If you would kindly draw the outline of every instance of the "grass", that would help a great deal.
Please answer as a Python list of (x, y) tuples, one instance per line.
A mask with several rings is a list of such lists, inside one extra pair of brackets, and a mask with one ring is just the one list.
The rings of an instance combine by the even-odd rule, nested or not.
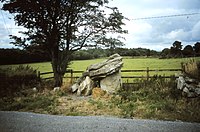
[(114, 95), (103, 94), (96, 98), (94, 96), (86, 97), (78, 97), (70, 93), (69, 90), (67, 93), (67, 88), (60, 90), (62, 91), (55, 92), (45, 89), (37, 93), (32, 93), (30, 90), (28, 96), (22, 96), (11, 98), (5, 97), (0, 99), (0, 110), (13, 111), (25, 111), (38, 113), (51, 114), (63, 115), (70, 116), (92, 116), (96, 115), (111, 116), (126, 118), (135, 118), (167, 120), (179, 120), (193, 122), (200, 122), (200, 110), (199, 112), (200, 105), (199, 98), (189, 99), (182, 96), (180, 91), (176, 88), (176, 84), (174, 79), (165, 79), (154, 76), (156, 77), (149, 80), (139, 80), (137, 84), (128, 89), (125, 88), (120, 90)]
[[(138, 58), (124, 57), (123, 61), (124, 63), (122, 70), (123, 69), (145, 69), (148, 67), (152, 69), (162, 69), (167, 68), (172, 69), (181, 68), (181, 62), (186, 62), (190, 60), (190, 58), (176, 58), (168, 59), (150, 58)], [(102, 59), (84, 60), (78, 60), (72, 61), (70, 65), (69, 66), (70, 69), (84, 71), (89, 65), (100, 62), (106, 60), (106, 58), (100, 58)], [(39, 63), (28, 63), (23, 65), (29, 65), (35, 69), (42, 72), (47, 72), (52, 71), (51, 64), (50, 62), (43, 62)], [(2, 68), (10, 66), (13, 67), (18, 66), (18, 64), (14, 65), (4, 65), (0, 66)], [(196, 57), (195, 60), (200, 60), (200, 57)]]
[(183, 63), (182, 64), (182, 68), (185, 74), (190, 77), (193, 78), (200, 80), (200, 69), (199, 71), (200, 63), (199, 62), (193, 59), (192, 58), (189, 62)]
[[(112, 99), (112, 103), (113, 103), (118, 106), (121, 110), (122, 111), (121, 116), (127, 118), (139, 118), (147, 119), (174, 120), (179, 120), (193, 122), (200, 122), (200, 111), (198, 110), (200, 107), (200, 103), (199, 98), (191, 98), (191, 99), (181, 96), (181, 91), (177, 90), (176, 87), (175, 79), (169, 80), (157, 77), (147, 81), (143, 80), (145, 81), (140, 80), (138, 84), (138, 85), (133, 86), (133, 88), (129, 89), (121, 89), (117, 94), (122, 98), (115, 98), (116, 96)], [(134, 89), (138, 89), (139, 90), (134, 90)]]
[[(153, 69), (157, 70), (162, 69), (180, 69), (181, 67), (181, 63), (183, 62), (187, 62), (191, 59), (187, 58), (177, 58), (167, 59), (149, 58), (140, 58), (124, 57), (123, 61), (124, 63), (122, 70), (132, 69), (136, 69), (136, 70), (140, 69), (142, 70), (146, 70), (147, 67), (149, 67), (149, 69)], [(92, 64), (100, 62), (106, 59), (107, 58), (100, 58), (102, 59), (84, 60), (76, 61), (72, 61), (70, 65), (69, 66), (70, 69), (81, 71), (85, 71), (88, 66)], [(40, 63), (36, 63), (24, 64), (25, 65), (29, 65), (35, 69), (36, 69), (41, 72), (47, 72), (52, 71), (51, 64), (50, 62), (44, 62)], [(161, 75), (174, 75), (175, 73), (176, 72), (172, 72), (168, 71), (170, 72), (151, 72), (150, 75), (156, 75), (154, 74)], [(139, 72), (135, 73), (122, 73), (122, 76), (129, 76), (136, 75), (134, 76), (142, 75), (146, 76), (146, 73), (144, 72)], [(5, 67), (14, 67), (19, 65), (2, 65), (4, 66), (0, 66), (0, 67), (4, 68)], [(43, 77), (49, 77), (54, 75), (52, 74), (48, 74), (46, 75), (41, 76)], [(200, 57), (196, 57), (195, 60), (200, 60)], [(74, 74), (74, 76), (79, 76), (82, 74)]]
[[(65, 87), (65, 91), (61, 91), (55, 92), (48, 90), (45, 91), (45, 89), (41, 90), (37, 93), (32, 93), (29, 88), (29, 94), (26, 94), (23, 96), (12, 97), (14, 98), (8, 97), (0, 98), (0, 110), (31, 111), (31, 112), (42, 113), (65, 115), (77, 116), (78, 115), (84, 116), (89, 115), (95, 115), (114, 116), (126, 118), (140, 118), (149, 119), (172, 120), (179, 120), (193, 122), (200, 122), (200, 110), (199, 112), (200, 105), (199, 98), (193, 99), (189, 99), (181, 96), (181, 92), (176, 89), (175, 79), (167, 79), (159, 78), (159, 76), (155, 76), (155, 77), (149, 80), (138, 80), (138, 83), (133, 86), (129, 89), (122, 89), (115, 95), (103, 95), (99, 98), (86, 97), (80, 98), (76, 96), (66, 92), (69, 84), (67, 82)], [(150, 67), (150, 69), (174, 69), (181, 68), (181, 62), (188, 62), (191, 60), (186, 58), (180, 59), (169, 59), (147, 58), (136, 58), (126, 57), (123, 59), (124, 65), (123, 69), (146, 69), (146, 67)], [(84, 70), (91, 64), (93, 64), (102, 61), (106, 59), (97, 59), (93, 60), (73, 61), (70, 66), (71, 69), (76, 70)], [(37, 69), (42, 72), (46, 72), (51, 71), (51, 66), (49, 62), (43, 63), (35, 63), (29, 64), (33, 69)], [(0, 66), (2, 68), (6, 68), (11, 66), (15, 67), (19, 65), (10, 65), (8, 66)], [(195, 58), (196, 60), (200, 60), (200, 58)], [(162, 73), (165, 74), (173, 74), (171, 73)], [(46, 87), (50, 87), (49, 85), (44, 86)], [(47, 84), (50, 84), (48, 81)]]
[(23, 96), (21, 97), (7, 98), (5, 97), (0, 99), (0, 110), (13, 111), (27, 111), (31, 112), (42, 113), (47, 114), (47, 113), (51, 114), (55, 114), (55, 109), (54, 105), (56, 105), (56, 97), (52, 95), (36, 94), (38, 95), (32, 95), (24, 97)]

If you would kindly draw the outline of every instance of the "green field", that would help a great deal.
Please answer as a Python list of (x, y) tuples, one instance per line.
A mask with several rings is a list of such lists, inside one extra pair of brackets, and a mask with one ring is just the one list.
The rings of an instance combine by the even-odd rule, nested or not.
[[(200, 61), (200, 59), (199, 57), (195, 58), (186, 58), (168, 59), (150, 58), (140, 58), (124, 57), (123, 60), (124, 64), (122, 70), (146, 70), (148, 66), (150, 70), (151, 69), (157, 70), (162, 69), (180, 69), (181, 67), (181, 62), (186, 62), (192, 59), (194, 59), (198, 61)], [(92, 64), (100, 62), (104, 60), (106, 60), (106, 58), (102, 58), (100, 59), (88, 60), (84, 60), (72, 61), (69, 67), (69, 69), (73, 69), (75, 71), (79, 70), (80, 71), (85, 71), (88, 66)], [(37, 63), (25, 64), (23, 65), (28, 65), (41, 72), (47, 72), (52, 71), (50, 62), (43, 62), (41, 63)], [(172, 72), (168, 71), (170, 72), (158, 72), (150, 73), (150, 75), (156, 75), (154, 74), (163, 75), (174, 75), (175, 73), (176, 72)], [(140, 75), (144, 75), (145, 77), (146, 73), (145, 72), (141, 72), (139, 73), (122, 73), (122, 76), (129, 76), (136, 75), (134, 76)], [(11, 66), (13, 67), (17, 66), (19, 65), (3, 65), (5, 66), (0, 66), (1, 68)], [(47, 75), (45, 75), (45, 77), (49, 76), (53, 76), (49, 74)], [(80, 74), (76, 74), (75, 76), (80, 76)]]

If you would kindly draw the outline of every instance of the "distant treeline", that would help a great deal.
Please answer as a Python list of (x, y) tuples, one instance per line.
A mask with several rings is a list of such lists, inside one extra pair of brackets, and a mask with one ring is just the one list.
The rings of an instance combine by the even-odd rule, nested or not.
[(107, 57), (115, 53), (117, 53), (122, 56), (134, 56), (132, 57), (137, 56), (158, 56), (159, 54), (159, 52), (153, 50), (142, 48), (118, 48), (114, 49), (110, 50), (112, 49), (106, 49), (97, 48), (93, 49), (82, 50), (75, 52), (75, 54), (73, 55), (73, 59), (76, 60), (80, 60), (93, 59), (98, 58)]
[(170, 48), (167, 48), (163, 49), (160, 55), (160, 58), (178, 58), (183, 57), (181, 58), (186, 57), (196, 57), (200, 56), (200, 42), (196, 42), (193, 46), (191, 45), (186, 45), (183, 49), (183, 46), (181, 42), (179, 41), (175, 41)]
[[(81, 60), (94, 59), (103, 57), (107, 57), (115, 53), (117, 53), (121, 55), (122, 56), (158, 56), (159, 54), (160, 53), (156, 51), (143, 48), (118, 48), (110, 50), (111, 49), (93, 48), (95, 49), (80, 50), (75, 52), (72, 57), (72, 60)], [(48, 54), (43, 51), (38, 50), (32, 50), (10, 49), (0, 49), (0, 63), (1, 65), (6, 64), (21, 64), (26, 63), (41, 62), (50, 61), (50, 56), (49, 58)]]
[[(94, 59), (98, 58), (107, 57), (115, 53), (117, 53), (121, 55), (122, 56), (133, 56), (131, 57), (138, 56), (144, 56), (148, 57), (151, 56), (163, 58), (174, 58), (185, 57), (200, 56), (200, 43), (196, 42), (192, 47), (192, 45), (188, 45), (183, 48), (181, 42), (177, 41), (175, 41), (170, 48), (166, 48), (162, 50), (162, 53), (157, 51), (144, 48), (122, 48), (108, 49), (96, 48), (80, 50), (75, 52), (72, 57), (72, 60), (83, 60)], [(1, 65), (6, 64), (20, 64), (27, 63), (40, 62), (51, 61), (50, 57), (49, 56), (45, 50), (40, 47), (33, 47), (29, 48), (25, 49), (27, 50), (15, 49), (0, 49), (0, 63)]]
[(21, 64), (25, 63), (40, 62), (48, 61), (50, 60), (48, 56), (49, 55), (47, 55), (42, 52), (30, 52), (25, 50), (15, 49), (0, 49), (0, 63), (1, 65), (6, 64)]

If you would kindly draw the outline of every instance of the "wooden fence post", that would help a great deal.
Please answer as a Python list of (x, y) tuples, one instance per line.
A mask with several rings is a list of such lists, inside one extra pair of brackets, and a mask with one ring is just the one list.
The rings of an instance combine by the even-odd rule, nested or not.
[(71, 83), (73, 83), (73, 69), (70, 70)]
[(37, 75), (40, 80), (40, 71), (38, 71), (38, 75)]
[(149, 79), (149, 67), (147, 67), (147, 82)]

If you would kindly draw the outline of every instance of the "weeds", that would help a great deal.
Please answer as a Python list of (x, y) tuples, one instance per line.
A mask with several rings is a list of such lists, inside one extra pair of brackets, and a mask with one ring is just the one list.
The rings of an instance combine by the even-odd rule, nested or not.
[(48, 113), (55, 114), (55, 109), (54, 109), (57, 102), (56, 97), (49, 94), (50, 95), (45, 95), (40, 94), (36, 95), (33, 95), (28, 97), (24, 97), (6, 98), (2, 98), (0, 101), (0, 110), (7, 111), (29, 111), (41, 113)]
[(198, 62), (194, 59), (190, 59), (190, 61), (183, 63), (181, 63), (181, 66), (184, 73), (188, 76), (192, 78), (194, 78), (200, 80), (200, 63)]
[[(113, 103), (119, 107), (122, 111), (121, 116), (127, 118), (135, 118), (133, 117), (140, 118), (156, 119), (169, 120), (176, 120), (191, 121), (200, 122), (200, 110), (196, 110), (200, 108), (200, 102), (197, 98), (194, 104), (194, 99), (192, 99), (188, 100), (181, 96), (181, 91), (179, 91), (176, 87), (176, 83), (174, 77), (170, 79), (164, 79), (158, 76), (153, 76), (155, 77), (149, 80), (150, 81), (143, 80), (139, 81), (132, 89), (121, 89), (117, 94), (122, 98), (112, 98), (112, 103)], [(134, 89), (139, 89), (137, 90)]]
[[(191, 99), (185, 98), (181, 96), (181, 92), (176, 88), (176, 84), (175, 79), (173, 76), (169, 79), (165, 79), (159, 76), (155, 76), (149, 80), (138, 80), (132, 87), (120, 89), (116, 94), (111, 96), (105, 95), (101, 96), (95, 99), (87, 97), (87, 99), (78, 98), (78, 99), (73, 96), (74, 95), (70, 96), (69, 89), (70, 83), (66, 81), (66, 84), (62, 86), (63, 91), (59, 91), (55, 92), (48, 90), (39, 91), (39, 93), (32, 93), (27, 96), (15, 97), (2, 97), (0, 100), (0, 110), (30, 111), (32, 112), (54, 114), (58, 114), (74, 116), (97, 115), (102, 115), (117, 116), (127, 118), (141, 118), (150, 119), (173, 120), (178, 120), (194, 122), (200, 122), (200, 103), (199, 98)], [(51, 87), (50, 82), (42, 82), (40, 87)]]

